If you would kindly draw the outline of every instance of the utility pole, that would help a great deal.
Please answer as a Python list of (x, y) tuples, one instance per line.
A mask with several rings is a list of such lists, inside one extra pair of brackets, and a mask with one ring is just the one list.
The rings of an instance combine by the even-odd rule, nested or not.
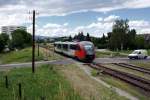
[(38, 57), (39, 55), (39, 37), (38, 40), (38, 44), (37, 42), (38, 46)]
[(33, 30), (32, 34), (33, 32), (32, 39), (32, 73), (35, 73), (35, 10), (33, 10), (33, 28), (32, 32)]

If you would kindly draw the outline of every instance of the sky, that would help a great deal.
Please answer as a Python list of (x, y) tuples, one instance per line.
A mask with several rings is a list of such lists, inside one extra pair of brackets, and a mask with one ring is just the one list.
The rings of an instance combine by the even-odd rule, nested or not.
[(79, 32), (84, 31), (82, 32), (86, 35), (88, 32), (91, 36), (100, 37), (108, 32), (112, 31), (112, 27), (116, 19), (128, 19), (129, 23), (130, 29), (136, 29), (138, 34), (150, 33), (150, 0), (0, 0), (0, 27), (2, 26), (15, 25), (23, 25), (27, 27), (28, 32), (32, 33), (32, 10), (36, 10), (36, 35), (45, 36), (55, 37), (66, 36), (72, 35), (73, 36)]

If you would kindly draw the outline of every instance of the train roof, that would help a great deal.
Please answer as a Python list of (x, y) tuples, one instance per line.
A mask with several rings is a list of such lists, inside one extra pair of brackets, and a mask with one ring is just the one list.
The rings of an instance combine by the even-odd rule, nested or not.
[(59, 41), (61, 42), (56, 42), (53, 44), (76, 44), (80, 43), (84, 45), (85, 44), (93, 44), (93, 43), (89, 41), (84, 41), (78, 42), (74, 41), (76, 42), (72, 42), (66, 41), (68, 42), (63, 42)]
[(77, 42), (55, 42), (55, 44), (77, 44)]

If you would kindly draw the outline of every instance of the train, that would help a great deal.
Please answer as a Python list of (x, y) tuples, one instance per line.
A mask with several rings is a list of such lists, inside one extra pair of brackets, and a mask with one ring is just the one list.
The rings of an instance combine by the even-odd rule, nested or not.
[(95, 48), (93, 43), (88, 41), (83, 41), (79, 42), (55, 42), (54, 45), (54, 50), (55, 52), (63, 54), (68, 56), (71, 57), (75, 58), (82, 61), (88, 62), (92, 62), (95, 58)]

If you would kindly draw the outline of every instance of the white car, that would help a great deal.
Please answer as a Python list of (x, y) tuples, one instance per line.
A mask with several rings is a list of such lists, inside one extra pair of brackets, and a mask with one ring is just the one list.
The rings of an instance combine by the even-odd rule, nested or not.
[(146, 50), (134, 50), (130, 55), (129, 53), (128, 58), (131, 59), (146, 59), (148, 56), (148, 54)]

